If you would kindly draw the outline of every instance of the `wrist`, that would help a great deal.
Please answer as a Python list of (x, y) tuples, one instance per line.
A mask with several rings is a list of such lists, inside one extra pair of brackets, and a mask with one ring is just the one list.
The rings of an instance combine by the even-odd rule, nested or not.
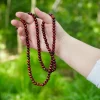
[(58, 47), (55, 53), (56, 53), (56, 56), (60, 56), (58, 57), (62, 58), (62, 54), (66, 51), (67, 52), (66, 50), (68, 49), (65, 50), (65, 48), (70, 42), (71, 36), (67, 33), (65, 31), (63, 36), (62, 36), (58, 42), (59, 42)]

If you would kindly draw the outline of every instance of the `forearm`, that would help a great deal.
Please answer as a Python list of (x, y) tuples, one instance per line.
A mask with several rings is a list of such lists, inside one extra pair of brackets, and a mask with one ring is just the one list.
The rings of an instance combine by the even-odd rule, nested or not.
[(69, 65), (74, 69), (84, 76), (87, 77), (90, 72), (92, 69), (97, 60), (100, 59), (100, 50), (91, 46), (76, 39), (70, 36), (69, 37), (66, 33), (66, 36), (64, 36), (60, 43), (59, 50), (57, 54), (57, 55)]

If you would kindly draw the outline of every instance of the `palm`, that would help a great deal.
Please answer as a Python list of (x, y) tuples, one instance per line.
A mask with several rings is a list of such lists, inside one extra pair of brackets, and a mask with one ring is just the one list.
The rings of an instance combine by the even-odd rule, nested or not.
[[(37, 49), (37, 43), (36, 34), (35, 23), (34, 22), (30, 24), (29, 23), (28, 27), (30, 42), (30, 46), (33, 48)], [(52, 29), (52, 24), (45, 24), (45, 29), (47, 40), (51, 49), (52, 45), (52, 40), (53, 42), (52, 34), (53, 36)], [(42, 21), (41, 19), (38, 19), (39, 33), (40, 40), (41, 42), (40, 43), (42, 51), (46, 51), (47, 53), (47, 49), (43, 38), (42, 31), (41, 27)], [(58, 49), (59, 41), (58, 43), (58, 38), (57, 37), (59, 37), (57, 33), (56, 35), (56, 49)], [(56, 29), (56, 30), (58, 34), (58, 26)], [(57, 24), (59, 27), (58, 23)]]
[[(37, 43), (36, 34), (35, 23), (34, 22), (28, 25), (29, 36), (30, 40), (30, 46), (33, 48), (37, 49)], [(50, 24), (46, 24), (45, 27), (46, 36), (50, 47), (51, 49), (52, 41), (52, 32), (51, 28), (52, 30), (52, 25)], [(39, 33), (40, 40), (41, 42), (40, 43), (42, 51), (47, 51), (45, 43), (43, 37), (41, 28), (42, 20), (40, 19), (38, 19)]]

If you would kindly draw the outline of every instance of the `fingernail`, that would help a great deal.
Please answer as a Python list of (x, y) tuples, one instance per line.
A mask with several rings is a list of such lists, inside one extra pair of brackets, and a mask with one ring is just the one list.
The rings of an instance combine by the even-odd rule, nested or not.
[(20, 12), (16, 12), (16, 16), (19, 17), (20, 17)]
[(35, 7), (37, 8), (34, 9), (40, 11), (39, 8)]
[(11, 24), (13, 25), (14, 20), (11, 20)]

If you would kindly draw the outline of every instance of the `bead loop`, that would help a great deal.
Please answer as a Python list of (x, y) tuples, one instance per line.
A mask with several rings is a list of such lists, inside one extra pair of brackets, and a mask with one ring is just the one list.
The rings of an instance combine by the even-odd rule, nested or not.
[(52, 48), (49, 47), (49, 44), (46, 37), (45, 30), (45, 22), (43, 21), (41, 25), (43, 37), (44, 41), (45, 41), (46, 47), (51, 57), (51, 60), (49, 68), (47, 68), (45, 67), (41, 57), (41, 49), (39, 35), (39, 27), (37, 19), (35, 15), (31, 13), (27, 13), (31, 16), (32, 16), (33, 20), (34, 19), (36, 31), (37, 46), (38, 54), (38, 58), (42, 68), (47, 72), (48, 72), (47, 78), (46, 79), (43, 83), (39, 83), (35, 81), (32, 75), (31, 67), (30, 62), (30, 47), (29, 36), (28, 32), (29, 34), (27, 27), (27, 22), (25, 20), (21, 19), (19, 20), (23, 23), (26, 36), (26, 40), (27, 50), (27, 59), (28, 73), (31, 80), (33, 84), (38, 86), (42, 86), (46, 85), (50, 78), (51, 73), (55, 71), (56, 69), (56, 61), (54, 57), (55, 51), (55, 45), (56, 33), (55, 29), (56, 31), (55, 27), (56, 28), (55, 22), (55, 18), (53, 14), (48, 14), (51, 16), (52, 20), (52, 29), (53, 37), (52, 35), (53, 39), (52, 44)]

